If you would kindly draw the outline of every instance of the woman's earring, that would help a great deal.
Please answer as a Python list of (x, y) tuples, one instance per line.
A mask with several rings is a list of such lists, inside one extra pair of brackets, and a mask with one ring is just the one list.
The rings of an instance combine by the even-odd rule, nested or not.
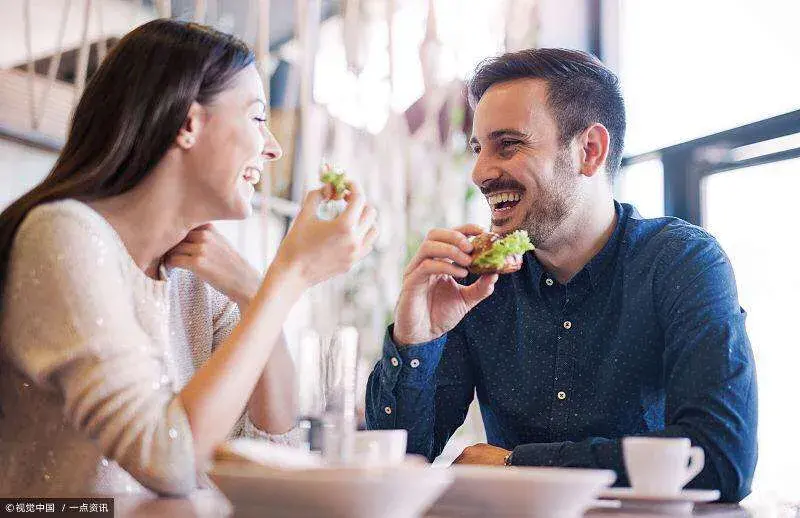
[(190, 136), (192, 135), (188, 135), (184, 137), (184, 141), (185, 145), (190, 146), (192, 146), (194, 143), (194, 137)]

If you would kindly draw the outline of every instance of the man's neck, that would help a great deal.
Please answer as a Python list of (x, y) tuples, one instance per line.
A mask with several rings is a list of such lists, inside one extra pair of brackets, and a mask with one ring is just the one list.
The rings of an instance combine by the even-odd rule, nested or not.
[(595, 204), (588, 206), (583, 211), (577, 212), (565, 221), (552, 237), (534, 252), (537, 258), (546, 270), (552, 274), (562, 284), (566, 283), (576, 275), (604, 247), (613, 233), (617, 221), (617, 217), (612, 197), (604, 197)]

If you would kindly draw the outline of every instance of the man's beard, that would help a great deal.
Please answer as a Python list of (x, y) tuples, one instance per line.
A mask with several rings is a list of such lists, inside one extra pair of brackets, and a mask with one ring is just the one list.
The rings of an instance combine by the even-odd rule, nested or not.
[(533, 245), (539, 247), (545, 243), (577, 206), (580, 196), (577, 184), (578, 178), (567, 150), (562, 150), (557, 157), (554, 166), (554, 174), (552, 182), (546, 185), (540, 190), (539, 195), (525, 215), (521, 228), (526, 230)]

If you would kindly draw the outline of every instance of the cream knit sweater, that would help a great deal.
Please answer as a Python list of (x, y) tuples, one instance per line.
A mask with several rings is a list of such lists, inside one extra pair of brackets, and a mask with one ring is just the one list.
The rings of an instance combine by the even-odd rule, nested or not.
[[(194, 461), (192, 435), (185, 412), (176, 395), (238, 323), (239, 311), (234, 303), (186, 270), (161, 271), (161, 280), (150, 279), (137, 267), (112, 225), (87, 205), (70, 199), (40, 206), (31, 211), (19, 229), (13, 245), (0, 322), (0, 396), (0, 496), (54, 496), (128, 493), (153, 491), (164, 494), (186, 494), (204, 482)], [(230, 435), (259, 436), (290, 443), (290, 436), (267, 437), (244, 416)]]

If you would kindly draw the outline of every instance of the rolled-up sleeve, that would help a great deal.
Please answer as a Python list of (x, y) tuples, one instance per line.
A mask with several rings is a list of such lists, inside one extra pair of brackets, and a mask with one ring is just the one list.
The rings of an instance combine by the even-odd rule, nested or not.
[[(207, 285), (212, 306), (213, 330), (213, 341), (211, 351), (216, 351), (221, 344), (230, 337), (234, 329), (239, 325), (241, 318), (239, 306), (223, 294), (212, 287)], [(297, 447), (301, 446), (303, 442), (303, 432), (296, 426), (283, 434), (272, 434), (260, 429), (252, 420), (246, 407), (227, 438), (232, 439), (244, 437), (263, 440), (278, 444)], [(285, 342), (285, 338), (282, 334), (280, 340)]]
[[(720, 489), (722, 502), (738, 502), (749, 494), (757, 458), (757, 394), (755, 364), (745, 326), (745, 313), (739, 304), (733, 270), (727, 257), (716, 241), (700, 229), (689, 229), (671, 236), (655, 264), (654, 293), (660, 326), (664, 329), (663, 372), (666, 396), (664, 429), (645, 435), (657, 437), (685, 437), (705, 451), (705, 465), (700, 474), (688, 484), (689, 488)], [(620, 439), (592, 437), (576, 442), (519, 444), (513, 451), (512, 462), (516, 465), (555, 466), (614, 469), (618, 474), (618, 484), (628, 484), (628, 478), (624, 466)]]
[(667, 387), (666, 410), (669, 425), (683, 431), (685, 436), (705, 449), (706, 467), (693, 482), (694, 487), (711, 487), (720, 489), (724, 500), (739, 501), (749, 493), (757, 458), (757, 391), (755, 363), (745, 325), (745, 313), (739, 304), (735, 278), (730, 262), (716, 240), (704, 233), (699, 236), (676, 236), (664, 254), (665, 260), (661, 265), (663, 274), (657, 287), (657, 302), (665, 335), (664, 374)]
[(423, 455), (432, 461), (440, 454), (451, 435), (463, 422), (474, 393), (474, 383), (464, 346), (462, 334), (457, 329), (432, 341), (421, 344), (399, 347), (392, 341), (392, 328), (390, 325), (384, 340), (382, 357), (377, 363), (368, 381), (366, 406), (367, 412), (367, 426), (372, 429), (406, 429), (408, 433), (408, 452)]

